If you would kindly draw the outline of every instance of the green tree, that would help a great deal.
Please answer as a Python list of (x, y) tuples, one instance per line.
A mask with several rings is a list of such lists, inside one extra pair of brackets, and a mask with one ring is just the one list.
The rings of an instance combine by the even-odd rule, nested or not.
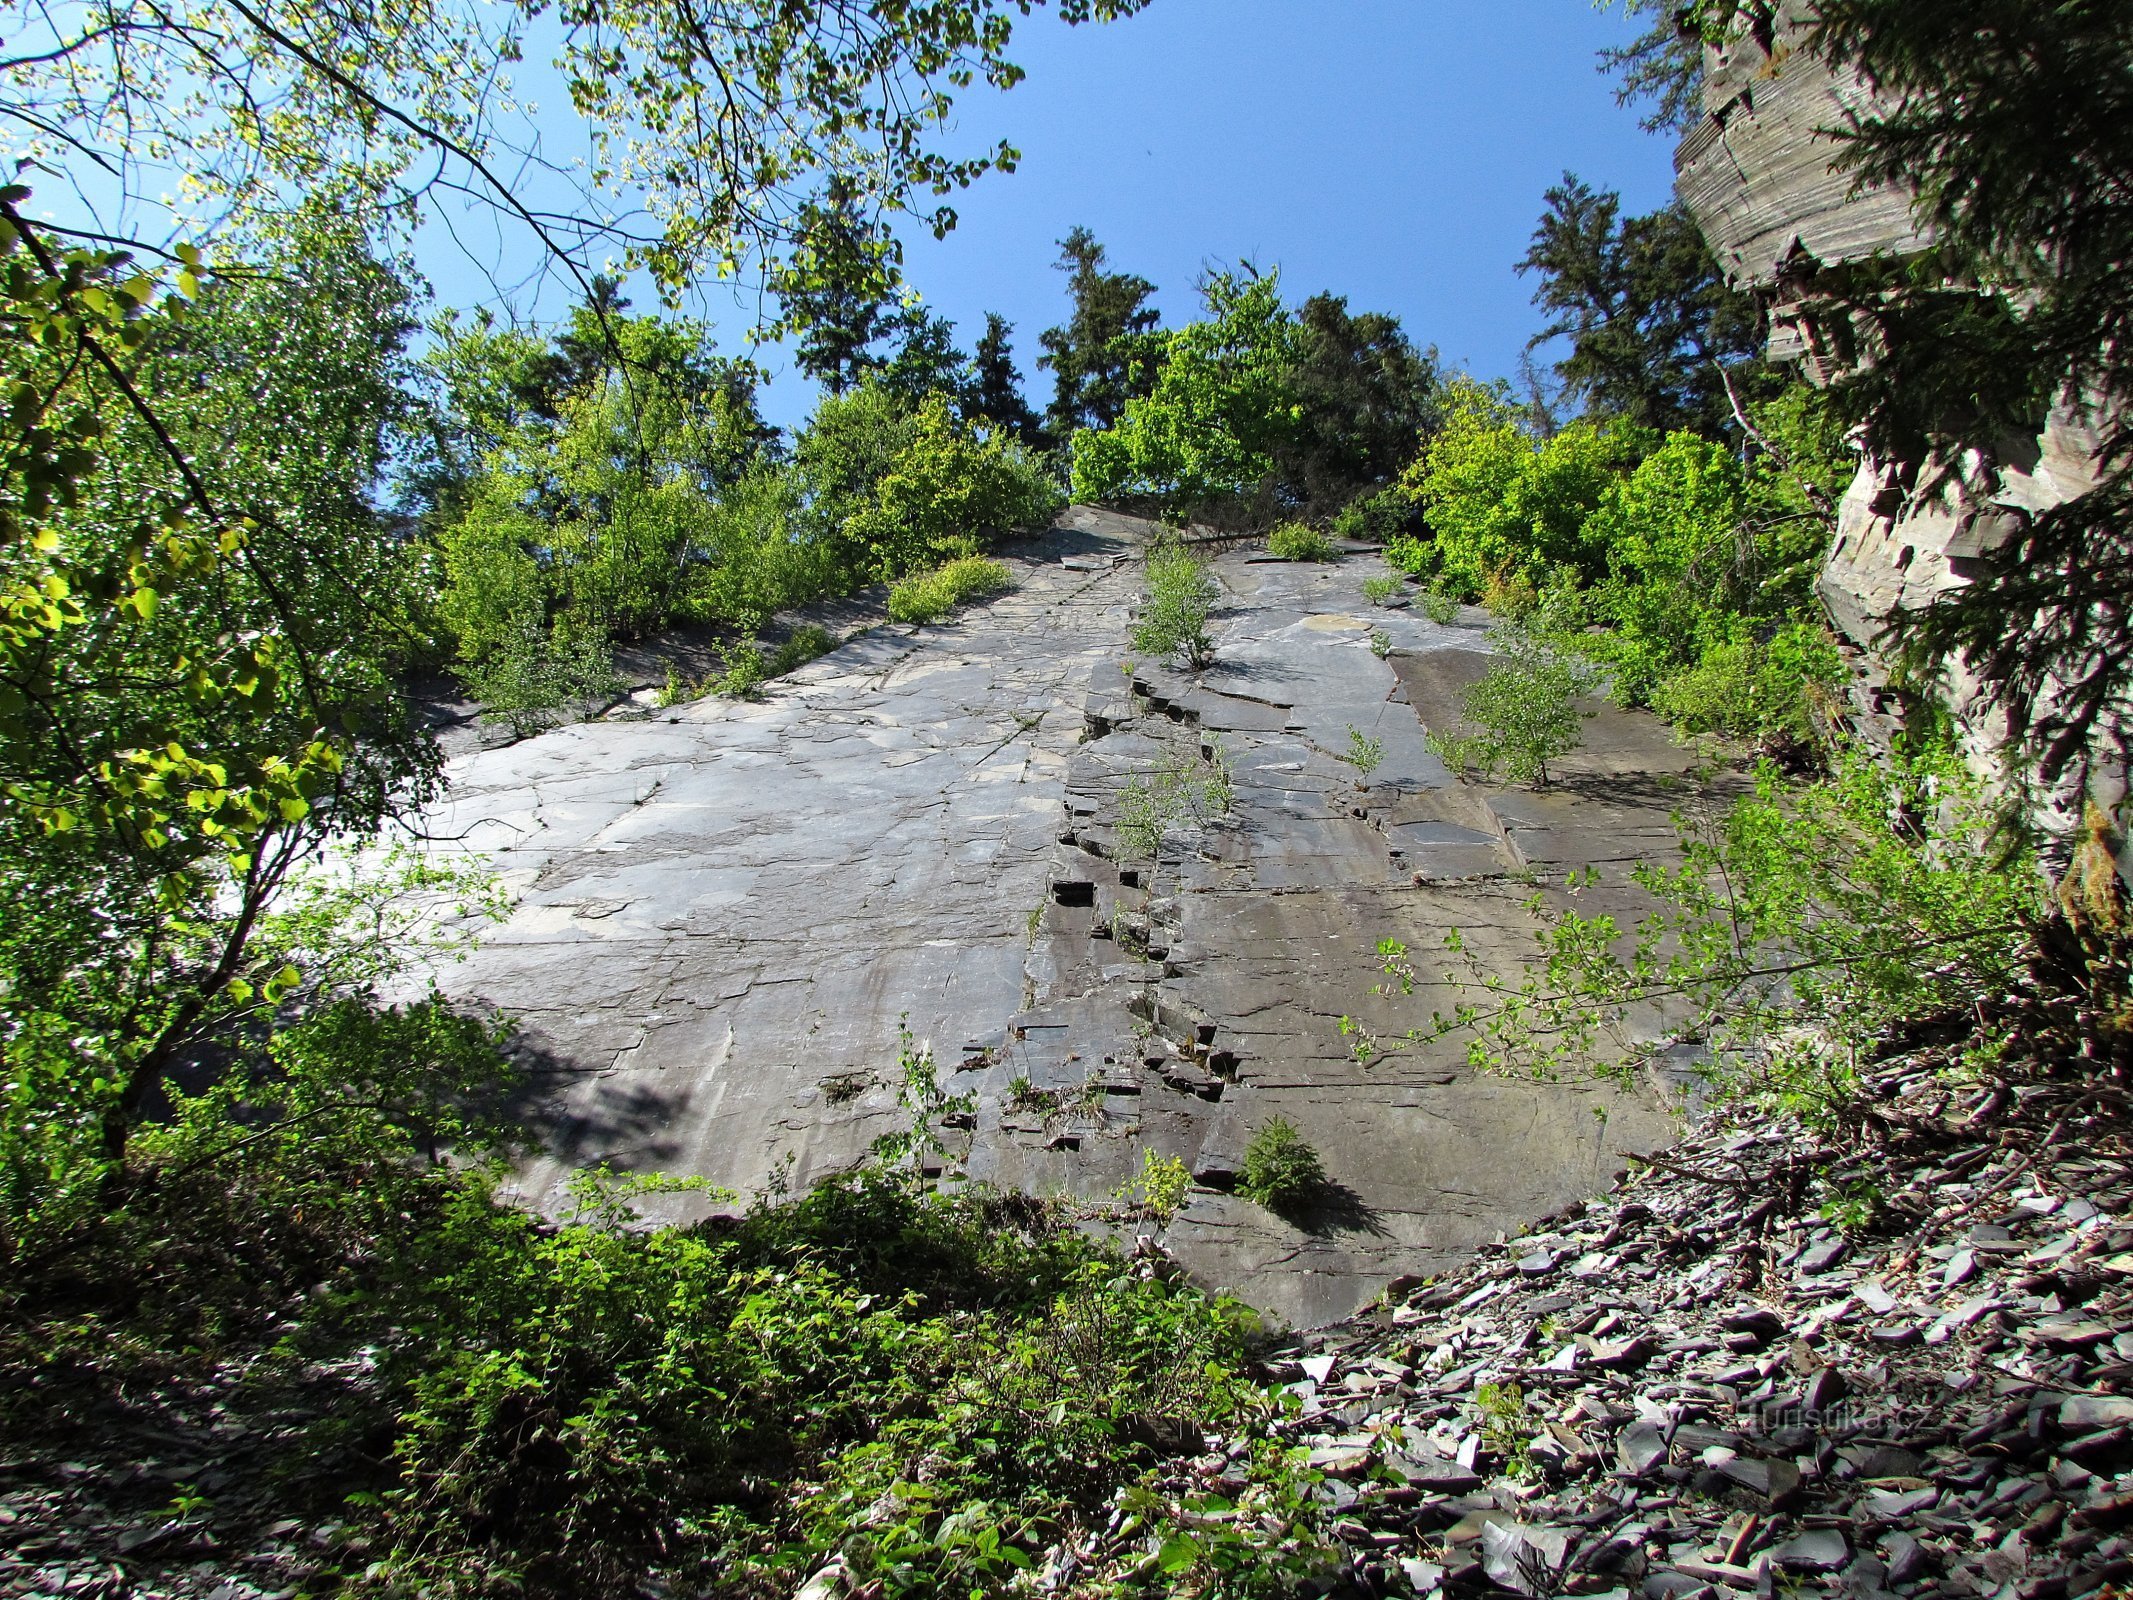
[(921, 304), (901, 308), (889, 325), (898, 342), (876, 377), (881, 386), (908, 406), (917, 407), (930, 396), (941, 395), (961, 413), (971, 413), (972, 379), (970, 358), (954, 345), (954, 325), (948, 318), (931, 315)]
[(1068, 322), (1042, 333), (1039, 365), (1054, 372), (1055, 394), (1045, 418), (1046, 429), (1063, 442), (1081, 427), (1108, 428), (1117, 422), (1129, 400), (1147, 392), (1154, 380), (1154, 336), (1161, 317), (1147, 302), (1156, 286), (1135, 275), (1105, 271), (1106, 251), (1087, 228), (1077, 226), (1061, 243), (1060, 270), (1068, 275), (1072, 309)]
[(510, 684), (514, 695), (543, 680), (593, 693), (602, 675), (591, 669), (593, 641), (641, 636), (693, 611), (701, 598), (707, 553), (697, 539), (717, 498), (759, 465), (769, 433), (756, 411), (748, 371), (715, 356), (697, 324), (648, 317), (608, 319), (604, 331), (618, 354), (614, 363), (589, 365), (584, 388), (557, 398), (554, 418), (523, 417), (487, 452), (478, 478), (465, 490), (465, 511), (438, 532), (446, 579), (440, 607), (457, 640), (459, 660), (478, 692), (487, 678)]
[[(1992, 0), (1954, 12), (1916, 0), (1839, 0), (1819, 8), (1795, 42), (1810, 55), (1861, 75), (1877, 95), (1838, 136), (1839, 161), (1861, 181), (1909, 186), (1934, 249), (1923, 263), (1866, 263), (1817, 281), (1829, 298), (1816, 330), (1854, 369), (1836, 388), (1839, 405), (1883, 460), (1935, 462), (1922, 488), (1962, 492), (1955, 480), (1966, 448), (1981, 441), (2035, 435), (2053, 403), (2065, 403), (2096, 436), (2100, 480), (2085, 492), (2035, 515), (2009, 508), (2007, 539), (1966, 566), (1969, 582), (1894, 620), (1918, 673), (1959, 658), (1996, 688), (2010, 719), (2010, 749), (2055, 774), (2129, 737), (2125, 707), (2133, 696), (2133, 458), (2133, 299), (2124, 288), (2133, 235), (2133, 18), (2112, 0), (2072, 0), (2044, 7)], [(1713, 27), (1730, 20), (1736, 7), (1709, 6)]]
[(0, 1112), (10, 1200), (45, 1208), (95, 1194), (159, 1099), (173, 1065), (218, 1030), (272, 1008), (300, 978), (255, 937), (284, 881), (335, 837), (363, 836), (434, 786), (436, 754), (396, 694), (395, 675), (411, 650), (412, 568), (365, 498), (383, 461), (409, 325), (405, 286), (342, 225), (312, 219), (260, 251), (266, 271), (218, 278), (189, 264), (163, 285), (119, 255), (61, 248), (20, 214), (28, 195), (10, 188), (0, 247), (0, 351), (13, 400), (0, 457), (0, 947)]
[(825, 537), (841, 540), (848, 521), (872, 503), (875, 489), (917, 437), (916, 414), (877, 383), (867, 382), (844, 395), (825, 397), (793, 444), (793, 465), (802, 482), (812, 518)]
[(1393, 316), (1377, 313), (1350, 314), (1342, 297), (1319, 293), (1297, 308), (1285, 387), (1297, 410), (1296, 425), (1271, 450), (1282, 499), (1309, 515), (1337, 510), (1361, 494), (1395, 481), (1412, 462), (1441, 421), (1441, 383), (1436, 352), (1416, 349)]
[(1567, 338), (1570, 352), (1556, 366), (1570, 396), (1583, 399), (1593, 414), (1661, 432), (1688, 427), (1713, 438), (1738, 436), (1728, 379), (1742, 396), (1762, 397), (1775, 387), (1761, 366), (1762, 318), (1752, 298), (1728, 287), (1697, 226), (1678, 203), (1642, 217), (1623, 217), (1616, 193), (1597, 192), (1567, 172), (1562, 183), (1546, 192), (1546, 208), (1518, 271), (1540, 277), (1533, 301), (1551, 316), (1531, 345)]
[(1295, 435), (1299, 409), (1290, 389), (1296, 326), (1280, 299), (1278, 273), (1259, 274), (1248, 267), (1239, 273), (1212, 272), (1201, 287), (1207, 318), (1161, 337), (1155, 384), (1147, 394), (1128, 401), (1115, 426), (1085, 429), (1073, 437), (1073, 492), (1078, 500), (1152, 495), (1173, 513), (1189, 514), (1216, 501), (1256, 496), (1274, 474), (1276, 446)]
[[(1643, 31), (1625, 46), (1604, 48), (1600, 53), (1602, 67), (1616, 76), (1618, 104), (1649, 103), (1649, 109), (1641, 124), (1647, 132), (1685, 135), (1702, 117), (1703, 40), (1699, 26), (1701, 7), (1680, 5), (1679, 0), (1620, 0), (1620, 8), (1629, 15), (1646, 19)], [(1613, 9), (1617, 0), (1595, 0), (1595, 9)]]
[(1011, 342), (1012, 326), (1001, 314), (987, 312), (985, 331), (975, 348), (968, 405), (972, 413), (1007, 431), (1024, 444), (1040, 449), (1046, 442), (1040, 420), (1026, 401), (1014, 361)]
[[(1006, 90), (1024, 75), (1007, 54), (1022, 0), (948, 0), (945, 4), (868, 8), (771, 0), (639, 0), (555, 10), (524, 0), (493, 9), (449, 1), (377, 12), (315, 7), (284, 15), (230, 0), (206, 0), (180, 14), (150, 0), (118, 0), (92, 13), (36, 7), (10, 35), (4, 94), (10, 120), (45, 131), (65, 157), (99, 165), (128, 195), (161, 193), (173, 168), (230, 225), (329, 205), (360, 229), (407, 225), (438, 192), (472, 196), (498, 209), (584, 290), (605, 256), (626, 272), (642, 268), (671, 296), (698, 280), (760, 272), (772, 284), (805, 238), (807, 209), (837, 179), (864, 219), (897, 211), (942, 235), (956, 223), (950, 197), (988, 172), (1015, 166), (1011, 145), (951, 156), (938, 144), (959, 91), (975, 83)], [(590, 138), (591, 156), (574, 179), (540, 158), (528, 112), (498, 92), (534, 18), (551, 18), (557, 73)], [(1061, 0), (1058, 13), (1072, 24), (1132, 14), (1146, 0)], [(562, 204), (516, 193), (513, 175), (536, 165), (564, 186)], [(610, 220), (619, 212), (648, 220), (640, 229)]]
[(830, 182), (825, 200), (806, 204), (801, 211), (796, 245), (775, 283), (786, 323), (798, 330), (794, 351), (795, 365), (833, 395), (842, 395), (882, 364), (873, 348), (893, 324), (901, 251), (891, 231), (862, 215), (860, 194), (854, 184), (838, 177)]
[(1043, 465), (1023, 447), (997, 432), (982, 436), (957, 421), (945, 397), (936, 395), (919, 407), (910, 438), (875, 485), (871, 502), (844, 524), (843, 539), (864, 550), (872, 575), (887, 579), (953, 558), (973, 555), (990, 536), (1021, 530), (1045, 522), (1063, 502)]
[(1545, 441), (1535, 441), (1522, 425), (1522, 412), (1498, 391), (1462, 377), (1449, 385), (1446, 422), (1402, 482), (1422, 507), (1432, 535), (1429, 543), (1395, 546), (1394, 555), (1413, 570), (1437, 572), (1448, 585), (1471, 599), (1513, 578), (1537, 584), (1558, 568), (1569, 568), (1591, 583), (1606, 573), (1606, 547), (1587, 533), (1587, 519), (1640, 454), (1641, 439), (1619, 425), (1574, 424)]

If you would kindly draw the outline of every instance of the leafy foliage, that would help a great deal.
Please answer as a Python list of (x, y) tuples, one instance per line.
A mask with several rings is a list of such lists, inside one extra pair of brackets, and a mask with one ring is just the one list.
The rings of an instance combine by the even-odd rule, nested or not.
[[(1661, 1058), (1680, 1060), (1686, 1045), (1715, 1094), (1774, 1100), (1817, 1120), (1845, 1115), (1857, 1066), (1890, 1030), (1971, 1011), (2024, 974), (2045, 900), (2033, 865), (1988, 849), (1993, 811), (1977, 780), (1942, 755), (1887, 766), (1855, 747), (1842, 753), (1826, 780), (1796, 786), (1768, 763), (1758, 769), (1754, 793), (1723, 812), (1680, 818), (1683, 856), (1679, 867), (1639, 866), (1632, 875), (1656, 906), (1630, 930), (1608, 913), (1586, 916), (1573, 903), (1589, 879), (1572, 880), (1572, 907), (1544, 917), (1538, 964), (1515, 982), (1471, 968), (1446, 980), (1482, 995), (1432, 1017), (1427, 1033), (1469, 1031), (1475, 1063), (1542, 1078), (1596, 1074), (1630, 1083)], [(1388, 946), (1388, 969), (1410, 987), (1415, 975), (1404, 948)], [(1456, 963), (1466, 957), (1457, 935), (1447, 942)]]
[(1428, 734), (1429, 747), (1453, 770), (1491, 782), (1500, 769), (1511, 781), (1543, 788), (1548, 782), (1548, 764), (1578, 748), (1583, 742), (1582, 722), (1593, 713), (1579, 709), (1577, 701), (1598, 687), (1594, 671), (1516, 623), (1492, 628), (1489, 638), (1501, 660), (1462, 693), (1462, 712), (1477, 732)]
[(960, 557), (934, 570), (908, 578), (893, 587), (887, 608), (891, 621), (923, 625), (938, 621), (969, 601), (1005, 592), (1014, 586), (1010, 570), (1003, 562), (981, 557)]
[(1281, 303), (1279, 274), (1246, 267), (1209, 273), (1201, 286), (1206, 318), (1160, 338), (1154, 381), (1146, 393), (1127, 402), (1114, 426), (1077, 433), (1073, 440), (1073, 492), (1081, 499), (1151, 498), (1176, 517), (1218, 514), (1249, 521), (1268, 508), (1332, 511), (1396, 477), (1440, 418), (1435, 358), (1415, 352), (1394, 319), (1376, 314), (1350, 316), (1342, 299), (1317, 295), (1294, 314)]
[(1267, 542), (1268, 553), (1282, 560), (1301, 562), (1330, 562), (1338, 559), (1338, 550), (1324, 534), (1306, 524), (1295, 522), (1287, 522), (1279, 525), (1270, 532)]
[(1163, 337), (1156, 377), (1147, 394), (1127, 400), (1115, 425), (1082, 431), (1073, 438), (1073, 493), (1083, 501), (1147, 495), (1182, 513), (1225, 497), (1249, 496), (1273, 471), (1275, 443), (1294, 421), (1286, 380), (1294, 326), (1280, 300), (1278, 274), (1211, 273), (1202, 288), (1207, 318)]
[(1327, 1180), (1321, 1158), (1288, 1120), (1277, 1116), (1260, 1125), (1246, 1145), (1237, 1192), (1270, 1210), (1284, 1212), (1305, 1205), (1321, 1193)]
[[(406, 316), (398, 281), (349, 237), (327, 229), (300, 242), (329, 273), (222, 280), (205, 274), (195, 253), (167, 285), (115, 254), (58, 248), (20, 217), (21, 190), (7, 190), (0, 242), (0, 326), (11, 399), (0, 458), (0, 924), (0, 1043), (8, 1062), (7, 1141), (32, 1126), (50, 1191), (93, 1195), (162, 1091), (172, 1067), (207, 1035), (287, 996), (302, 974), (254, 948), (254, 935), (284, 880), (336, 836), (363, 836), (435, 781), (435, 757), (389, 688), (408, 647), (411, 573), (361, 492), (380, 462)], [(287, 452), (249, 426), (260, 411), (277, 412), (311, 439), (308, 452)]]
[(1587, 532), (1587, 521), (1611, 487), (1640, 454), (1640, 437), (1617, 425), (1573, 424), (1546, 441), (1535, 442), (1524, 429), (1520, 410), (1497, 391), (1463, 378), (1452, 385), (1446, 423), (1403, 480), (1427, 518), (1432, 538), (1395, 544), (1389, 555), (1408, 570), (1436, 575), (1469, 598), (1513, 577), (1536, 583), (1561, 566), (1593, 581), (1605, 573), (1605, 546)]
[(873, 487), (872, 501), (845, 522), (842, 539), (863, 549), (875, 576), (889, 578), (931, 562), (973, 554), (984, 537), (1040, 525), (1063, 504), (1057, 488), (1040, 461), (1001, 430), (983, 436), (958, 425), (944, 398), (936, 395), (921, 406), (913, 421), (910, 436)]
[(1140, 1172), (1117, 1190), (1116, 1198), (1155, 1220), (1167, 1223), (1183, 1207), (1190, 1193), (1192, 1178), (1190, 1169), (1181, 1158), (1166, 1155), (1152, 1148), (1143, 1149)]
[[(832, 1556), (895, 1593), (1000, 1592), (1066, 1530), (1138, 1478), (1150, 1447), (1264, 1405), (1241, 1377), (1249, 1318), (1146, 1265), (1128, 1266), (1043, 1204), (971, 1188), (950, 1199), (880, 1165), (718, 1223), (646, 1228), (631, 1205), (675, 1186), (586, 1174), (558, 1223), (498, 1201), (495, 1175), (429, 1159), (439, 1144), (473, 1152), (498, 1130), (460, 1108), (504, 1081), (492, 1033), (431, 1005), (397, 1012), (342, 1005), (276, 1042), (282, 1083), (264, 1136), (231, 1138), (225, 1112), (200, 1105), (156, 1139), (139, 1187), (78, 1244), (68, 1269), (12, 1276), (0, 1304), (0, 1370), (40, 1381), (5, 1386), (11, 1437), (63, 1426), (79, 1385), (133, 1372), (143, 1349), (188, 1340), (246, 1372), (225, 1398), (232, 1412), (272, 1411), (283, 1456), (272, 1490), (295, 1518), (338, 1529), (320, 1545), (320, 1580), (468, 1595), (504, 1590), (564, 1595), (660, 1580), (751, 1596), (785, 1595)], [(296, 1388), (291, 1375), (358, 1365), (367, 1381)]]
[[(291, 18), (220, 0), (178, 14), (148, 0), (125, 0), (101, 13), (36, 10), (11, 37), (10, 116), (115, 178), (121, 194), (153, 195), (170, 186), (173, 168), (204, 209), (245, 226), (276, 226), (297, 215), (339, 215), (365, 234), (410, 222), (438, 192), (487, 203), (584, 289), (599, 259), (646, 271), (673, 297), (697, 280), (779, 274), (829, 186), (864, 219), (901, 211), (940, 236), (956, 223), (948, 197), (1017, 160), (1011, 145), (952, 155), (939, 146), (958, 92), (977, 83), (1006, 90), (1024, 75), (1006, 53), (1024, 0), (971, 0), (880, 8), (763, 0), (645, 0), (548, 12), (563, 96), (585, 122), (591, 156), (574, 175), (544, 159), (519, 107), (499, 91), (541, 6), (514, 2), (499, 14), (448, 0), (384, 13), (318, 7)], [(1072, 24), (1133, 14), (1144, 0), (1060, 0), (1059, 15)], [(562, 183), (561, 200), (521, 195), (510, 175), (536, 165)]]
[(1174, 656), (1196, 670), (1212, 659), (1214, 645), (1207, 629), (1210, 611), (1222, 592), (1207, 563), (1176, 539), (1164, 539), (1150, 546), (1146, 560), (1146, 597), (1132, 636), (1133, 648), (1158, 657)]

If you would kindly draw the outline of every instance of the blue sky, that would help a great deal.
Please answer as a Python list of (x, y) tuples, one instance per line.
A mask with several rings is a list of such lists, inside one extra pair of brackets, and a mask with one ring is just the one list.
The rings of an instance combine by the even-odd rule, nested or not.
[[(1050, 378), (1034, 370), (1037, 332), (1061, 319), (1066, 305), (1055, 242), (1077, 223), (1092, 228), (1117, 266), (1152, 279), (1171, 324), (1195, 315), (1192, 282), (1206, 264), (1244, 259), (1279, 268), (1292, 301), (1323, 289), (1348, 296), (1352, 309), (1395, 312), (1415, 339), (1483, 376), (1510, 375), (1537, 322), (1530, 281), (1514, 274), (1547, 189), (1567, 167), (1644, 211), (1671, 196), (1671, 141), (1643, 134), (1596, 67), (1597, 49), (1626, 38), (1632, 24), (1583, 0), (1155, 0), (1143, 14), (1118, 24), (1068, 29), (1047, 12), (1019, 27), (1013, 53), (1030, 75), (1011, 93), (974, 92), (960, 104), (953, 142), (981, 148), (1005, 136), (1024, 153), (1018, 172), (989, 177), (957, 201), (962, 224), (944, 241), (909, 239), (907, 277), (938, 311), (955, 319), (966, 350), (993, 309), (1016, 324), (1016, 352), (1041, 408)], [(443, 300), (479, 299), (489, 287), (428, 247), (424, 259)], [(764, 395), (770, 420), (792, 426), (812, 406), (812, 386), (788, 374)], [(736, 347), (746, 319), (734, 314), (728, 346)]]

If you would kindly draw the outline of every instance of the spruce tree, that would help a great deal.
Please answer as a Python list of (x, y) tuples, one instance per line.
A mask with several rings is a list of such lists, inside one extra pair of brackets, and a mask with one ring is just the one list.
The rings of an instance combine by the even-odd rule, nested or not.
[(1045, 443), (1041, 422), (1024, 397), (1011, 346), (1012, 325), (1000, 313), (987, 312), (985, 332), (977, 343), (971, 371), (970, 411), (1034, 447)]
[(1571, 352), (1556, 365), (1569, 396), (1583, 400), (1591, 411), (1663, 432), (1684, 428), (1723, 438), (1737, 431), (1727, 384), (1743, 399), (1766, 388), (1761, 313), (1752, 298), (1729, 287), (1694, 221), (1678, 203), (1644, 216), (1623, 217), (1617, 193), (1594, 190), (1569, 173), (1546, 194), (1546, 208), (1518, 271), (1540, 274), (1534, 301), (1553, 316), (1531, 345), (1567, 336)]
[(1055, 374), (1055, 396), (1045, 418), (1049, 433), (1062, 440), (1080, 427), (1109, 428), (1119, 419), (1128, 400), (1148, 393), (1154, 383), (1152, 338), (1161, 318), (1147, 303), (1156, 286), (1139, 276), (1106, 271), (1106, 251), (1086, 227), (1075, 227), (1062, 242), (1059, 269), (1067, 274), (1074, 309), (1066, 325), (1046, 330), (1039, 338), (1046, 352), (1038, 362)]

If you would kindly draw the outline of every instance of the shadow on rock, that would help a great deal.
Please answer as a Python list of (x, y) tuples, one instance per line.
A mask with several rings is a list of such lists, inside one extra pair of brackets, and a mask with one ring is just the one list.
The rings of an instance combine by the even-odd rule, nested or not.
[(1390, 1236), (1381, 1214), (1354, 1189), (1335, 1181), (1325, 1180), (1314, 1186), (1309, 1193), (1277, 1208), (1277, 1215), (1303, 1232), (1322, 1238), (1345, 1233), (1360, 1233), (1380, 1237)]
[[(622, 1171), (657, 1168), (683, 1154), (674, 1132), (687, 1101), (686, 1094), (635, 1084), (616, 1084), (604, 1070), (566, 1061), (535, 1038), (522, 1033), (512, 1040), (507, 1051), (518, 1072), (516, 1086), (505, 1102), (504, 1113), (527, 1132), (542, 1154), (570, 1167), (603, 1162)], [(584, 1092), (597, 1081), (598, 1093)]]

